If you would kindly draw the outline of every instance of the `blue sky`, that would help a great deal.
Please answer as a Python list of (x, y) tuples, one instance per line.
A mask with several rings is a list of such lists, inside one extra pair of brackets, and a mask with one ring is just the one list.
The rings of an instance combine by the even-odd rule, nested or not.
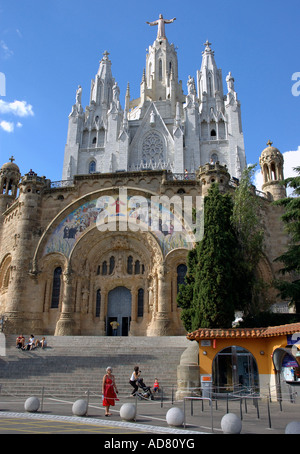
[(210, 2), (191, 0), (187, 3), (178, 0), (126, 1), (116, 0), (109, 2), (98, 0), (0, 0), (0, 73), (5, 76), (5, 94), (0, 81), (0, 166), (13, 155), (23, 175), (32, 169), (39, 175), (44, 175), (54, 181), (61, 179), (64, 150), (67, 134), (68, 116), (75, 101), (75, 93), (79, 84), (83, 87), (82, 103), (85, 107), (89, 102), (91, 79), (96, 75), (103, 52), (108, 50), (112, 64), (112, 72), (121, 89), (120, 100), (123, 107), (127, 83), (130, 82), (131, 98), (139, 97), (139, 88), (146, 59), (146, 50), (156, 37), (156, 27), (150, 27), (145, 22), (156, 20), (161, 12), (168, 19), (176, 17), (176, 22), (166, 26), (167, 39), (178, 47), (179, 76), (187, 93), (186, 84), (189, 75), (196, 77), (196, 71), (200, 69), (204, 41), (209, 40), (215, 53), (216, 65), (222, 69), (224, 86), (226, 76), (230, 70), (235, 78), (235, 86), (242, 109), (242, 119), (246, 153), (248, 163), (258, 163), (259, 156), (269, 139), (285, 156), (291, 166), (300, 165), (300, 130), (299, 123), (300, 101), (300, 86), (291, 87), (298, 81), (291, 78), (298, 72), (300, 77), (300, 38), (299, 29), (300, 17), (299, 0), (217, 0)]

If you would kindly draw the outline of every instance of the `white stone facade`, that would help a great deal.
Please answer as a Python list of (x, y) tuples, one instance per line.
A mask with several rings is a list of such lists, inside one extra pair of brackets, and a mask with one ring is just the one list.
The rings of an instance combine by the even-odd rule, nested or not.
[(146, 67), (143, 73), (140, 88), (140, 95), (138, 99), (130, 100), (130, 87), (127, 88), (123, 110), (120, 101), (120, 90), (112, 74), (109, 53), (105, 51), (95, 78), (92, 82), (89, 106), (84, 110), (81, 104), (81, 87), (79, 86), (76, 95), (76, 101), (69, 116), (69, 124), (62, 179), (71, 180), (75, 175), (113, 172), (163, 169), (182, 174), (186, 172), (195, 173), (200, 166), (206, 163), (219, 161), (221, 165), (226, 165), (231, 176), (239, 179), (246, 164), (240, 105), (234, 86), (234, 80), (230, 72), (226, 79), (228, 93), (224, 95), (221, 69), (217, 68), (209, 42), (205, 43), (201, 67), (197, 72), (196, 78), (189, 76), (187, 83), (187, 95), (183, 92), (182, 81), (178, 81), (178, 66), (177, 55), (174, 45), (169, 43), (167, 38), (157, 38), (149, 48), (146, 57)]

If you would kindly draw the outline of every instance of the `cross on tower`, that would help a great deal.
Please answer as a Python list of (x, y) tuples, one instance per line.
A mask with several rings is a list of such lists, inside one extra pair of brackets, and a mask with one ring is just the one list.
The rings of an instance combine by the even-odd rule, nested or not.
[(270, 148), (271, 147), (273, 143), (272, 141), (271, 143), (270, 139), (267, 144)]
[(203, 44), (207, 47), (206, 48), (211, 46), (212, 42), (211, 44), (208, 40)]
[(15, 160), (13, 156), (12, 156), (8, 159), (13, 163)]

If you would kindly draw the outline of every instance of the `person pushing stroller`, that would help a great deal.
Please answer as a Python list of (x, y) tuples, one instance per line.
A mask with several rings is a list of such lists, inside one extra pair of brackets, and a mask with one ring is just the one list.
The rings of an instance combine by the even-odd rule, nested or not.
[[(140, 375), (141, 375), (141, 372), (138, 366), (136, 366), (133, 372), (129, 381), (129, 382), (134, 389), (133, 390), (131, 394), (132, 397), (136, 395), (137, 395), (141, 398), (149, 398), (153, 399), (153, 396), (150, 387), (146, 386), (143, 380)], [(141, 388), (143, 392), (138, 392), (139, 388)]]

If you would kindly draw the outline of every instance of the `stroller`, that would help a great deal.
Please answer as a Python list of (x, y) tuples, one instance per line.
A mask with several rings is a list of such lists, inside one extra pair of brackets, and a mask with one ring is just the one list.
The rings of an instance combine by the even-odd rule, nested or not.
[[(154, 396), (153, 395), (150, 387), (145, 385), (143, 378), (139, 378), (138, 381), (138, 388), (139, 388), (136, 394), (139, 398), (140, 399), (154, 400)], [(141, 390), (141, 391), (139, 390), (140, 388)]]

